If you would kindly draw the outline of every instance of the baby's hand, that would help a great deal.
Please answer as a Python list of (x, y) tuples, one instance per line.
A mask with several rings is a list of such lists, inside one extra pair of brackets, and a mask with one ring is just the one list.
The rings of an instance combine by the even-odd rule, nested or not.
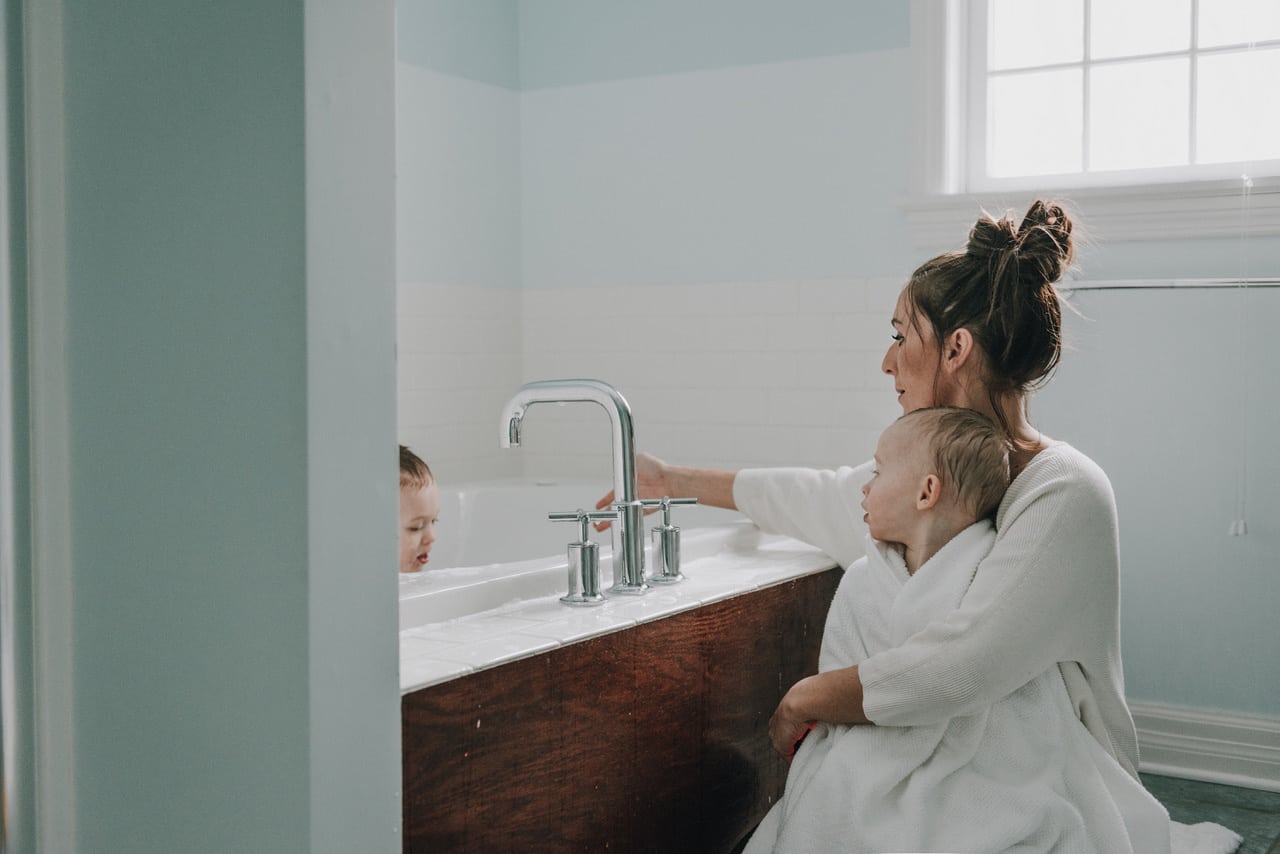
[(816, 727), (816, 721), (809, 721), (805, 728), (794, 742), (789, 752), (786, 757), (788, 760), (793, 759), (796, 753), (810, 732)]

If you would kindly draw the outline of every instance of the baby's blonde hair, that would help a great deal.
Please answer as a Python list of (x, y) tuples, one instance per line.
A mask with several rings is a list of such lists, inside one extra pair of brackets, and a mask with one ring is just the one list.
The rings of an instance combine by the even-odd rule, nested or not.
[(400, 474), (400, 488), (411, 487), (416, 489), (428, 486), (434, 479), (431, 471), (425, 462), (405, 446), (401, 444), (399, 448)]
[(951, 490), (957, 501), (977, 519), (987, 518), (994, 515), (1010, 482), (1009, 441), (1002, 429), (986, 416), (972, 409), (956, 407), (930, 407), (912, 411), (900, 417), (897, 423), (919, 429), (927, 440), (930, 459), (935, 473), (942, 481), (944, 490)]

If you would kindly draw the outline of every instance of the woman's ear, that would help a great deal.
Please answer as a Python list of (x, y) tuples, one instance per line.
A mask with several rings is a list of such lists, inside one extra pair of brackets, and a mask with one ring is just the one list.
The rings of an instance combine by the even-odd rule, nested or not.
[(937, 475), (929, 474), (922, 480), (916, 501), (916, 509), (920, 511), (932, 509), (940, 499), (941, 493), (941, 482)]
[(945, 337), (942, 346), (942, 367), (949, 373), (954, 374), (958, 372), (974, 358), (973, 354), (976, 344), (973, 335), (967, 328), (962, 327), (953, 331)]

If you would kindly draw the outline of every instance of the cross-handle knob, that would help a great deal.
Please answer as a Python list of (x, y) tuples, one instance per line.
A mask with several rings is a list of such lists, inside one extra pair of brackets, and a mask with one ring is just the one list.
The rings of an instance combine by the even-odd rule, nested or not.
[(578, 522), (580, 526), (580, 538), (579, 543), (590, 543), (589, 532), (591, 522), (608, 519), (612, 521), (617, 519), (618, 514), (616, 510), (600, 511), (587, 511), (581, 508), (575, 511), (563, 512), (548, 512), (548, 519), (552, 521), (563, 521)]
[(651, 582), (661, 584), (675, 583), (685, 579), (680, 569), (680, 528), (671, 524), (671, 506), (679, 504), (697, 504), (697, 498), (676, 498), (664, 497), (660, 499), (654, 499), (641, 501), (647, 506), (660, 506), (663, 512), (663, 525), (652, 528), (653, 544), (653, 572), (650, 578)]
[(580, 526), (580, 541), (569, 543), (567, 550), (568, 593), (560, 599), (566, 604), (578, 606), (602, 604), (606, 597), (600, 591), (599, 546), (588, 538), (591, 521), (603, 519), (617, 519), (616, 511), (588, 511), (580, 509), (573, 512), (553, 512), (548, 514), (548, 520), (577, 522)]

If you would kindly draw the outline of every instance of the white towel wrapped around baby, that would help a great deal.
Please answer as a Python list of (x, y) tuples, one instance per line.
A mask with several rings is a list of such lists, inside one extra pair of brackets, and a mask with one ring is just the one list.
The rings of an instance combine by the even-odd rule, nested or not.
[[(828, 852), (935, 851), (1169, 854), (1170, 848), (1168, 813), (1096, 740), (1075, 715), (1061, 672), (1054, 668), (988, 708), (932, 726), (905, 727), (819, 724), (803, 742), (792, 764), (784, 794), (751, 838), (745, 854)], [(879, 651), (900, 645), (905, 639), (957, 607), (996, 534), (991, 524), (983, 520), (957, 535), (912, 576), (895, 549), (868, 538), (867, 557), (851, 564), (836, 594), (825, 626), (819, 669), (825, 671), (850, 666)]]

